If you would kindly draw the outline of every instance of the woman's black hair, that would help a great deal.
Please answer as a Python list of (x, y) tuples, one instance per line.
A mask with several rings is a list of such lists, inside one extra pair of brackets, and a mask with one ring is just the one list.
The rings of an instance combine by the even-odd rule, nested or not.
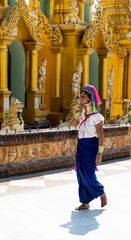
[(84, 90), (83, 90), (79, 93), (85, 93), (91, 100), (91, 94), (88, 92)]

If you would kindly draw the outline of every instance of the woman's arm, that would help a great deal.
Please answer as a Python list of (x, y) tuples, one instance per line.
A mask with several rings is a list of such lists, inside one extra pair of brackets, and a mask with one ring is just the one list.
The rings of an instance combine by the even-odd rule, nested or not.
[(104, 148), (104, 140), (103, 125), (101, 121), (100, 124), (99, 122), (96, 126), (95, 124), (96, 130), (96, 131), (98, 138), (98, 146), (99, 148), (98, 153), (96, 157), (96, 161), (97, 165), (99, 163), (101, 163), (102, 159), (102, 155)]

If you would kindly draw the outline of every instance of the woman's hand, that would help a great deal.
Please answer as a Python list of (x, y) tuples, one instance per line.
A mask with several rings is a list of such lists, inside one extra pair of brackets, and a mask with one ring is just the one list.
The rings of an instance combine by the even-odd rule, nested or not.
[(98, 153), (96, 157), (96, 164), (100, 164), (102, 161), (102, 154)]

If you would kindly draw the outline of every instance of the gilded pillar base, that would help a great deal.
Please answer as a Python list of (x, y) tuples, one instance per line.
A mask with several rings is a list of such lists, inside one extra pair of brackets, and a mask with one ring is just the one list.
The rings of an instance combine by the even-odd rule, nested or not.
[(62, 112), (63, 110), (63, 99), (60, 97), (52, 97), (51, 100), (51, 112)]
[(50, 112), (47, 117), (47, 119), (53, 121), (54, 126), (55, 125), (58, 125), (61, 119), (62, 121), (64, 120), (63, 109), (63, 99), (60, 97), (52, 97), (51, 100), (51, 105)]
[(45, 120), (48, 113), (48, 112), (45, 107), (46, 106), (41, 105), (41, 93), (40, 93), (36, 91), (28, 91), (27, 94), (27, 100), (28, 98), (27, 104), (27, 108), (26, 106), (23, 113), (24, 115), (24, 119), (25, 123), (34, 123), (36, 120), (37, 122), (40, 121)]
[(111, 120), (115, 120), (123, 115), (123, 101), (121, 100), (122, 101), (118, 100), (120, 101), (116, 100), (118, 101), (112, 101), (112, 109)]
[(47, 119), (51, 121), (53, 123), (53, 127), (58, 126), (58, 124), (61, 122), (59, 121), (64, 121), (65, 120), (64, 117), (63, 113), (53, 112), (52, 112), (48, 114)]
[(7, 126), (8, 124), (8, 118), (9, 114), (10, 102), (9, 97), (10, 99), (11, 92), (7, 90), (8, 91), (0, 91), (0, 127), (1, 129)]
[(61, 119), (62, 121), (64, 120), (63, 109), (63, 99), (60, 97), (52, 97), (51, 99), (50, 112), (47, 117), (47, 119), (53, 121), (53, 124), (58, 125)]

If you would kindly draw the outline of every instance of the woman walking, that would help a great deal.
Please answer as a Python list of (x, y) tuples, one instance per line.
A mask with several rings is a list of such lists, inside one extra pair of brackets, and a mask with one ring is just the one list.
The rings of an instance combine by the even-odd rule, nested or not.
[(79, 198), (81, 205), (76, 208), (76, 210), (89, 209), (90, 205), (89, 204), (94, 198), (100, 197), (101, 201), (101, 207), (103, 207), (107, 204), (107, 200), (106, 195), (104, 191), (104, 186), (98, 181), (95, 173), (97, 164), (102, 162), (102, 154), (104, 149), (103, 145), (104, 143), (103, 126), (104, 118), (99, 112), (99, 108), (101, 101), (97, 91), (94, 86), (88, 85), (83, 87), (80, 96), (80, 100), (82, 107), (82, 111), (74, 116), (70, 123), (71, 127), (79, 124), (78, 141), (76, 155), (76, 166), (77, 176), (79, 188)]

